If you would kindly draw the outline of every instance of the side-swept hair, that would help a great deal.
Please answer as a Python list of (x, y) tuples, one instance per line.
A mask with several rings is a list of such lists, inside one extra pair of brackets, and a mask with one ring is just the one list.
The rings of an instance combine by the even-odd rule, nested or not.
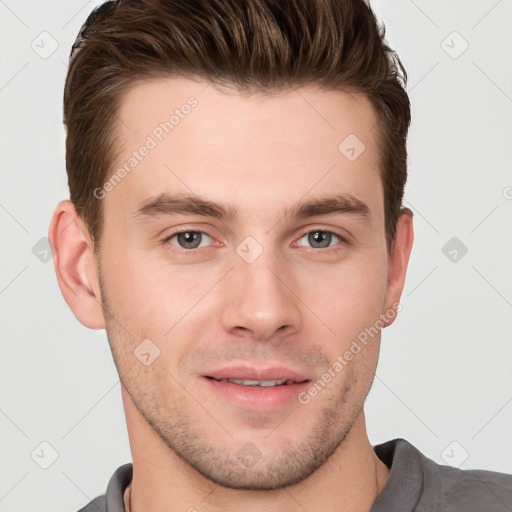
[(82, 27), (71, 52), (64, 94), (64, 123), (66, 127), (66, 165), (71, 199), (80, 215), (85, 221), (96, 246), (100, 239), (103, 225), (102, 202), (92, 192), (107, 180), (116, 157), (115, 125), (123, 94), (138, 81), (159, 77), (180, 76), (238, 89), (242, 93), (270, 93), (301, 86), (316, 86), (321, 89), (363, 93), (372, 104), (378, 121), (379, 162), (384, 192), (386, 239), (390, 250), (400, 213), (407, 174), (406, 138), (410, 122), (410, 103), (405, 90), (407, 75), (396, 53), (390, 49), (384, 38), (384, 26), (379, 24), (370, 6), (363, 0), (115, 0), (106, 2), (94, 10)]

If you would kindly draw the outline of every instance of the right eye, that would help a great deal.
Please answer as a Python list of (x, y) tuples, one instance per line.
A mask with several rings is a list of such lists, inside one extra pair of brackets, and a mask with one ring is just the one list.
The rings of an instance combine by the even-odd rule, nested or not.
[(181, 230), (170, 235), (166, 237), (163, 241), (163, 243), (169, 242), (173, 245), (175, 245), (180, 248), (183, 252), (192, 250), (204, 247), (208, 245), (208, 243), (201, 245), (205, 238), (212, 240), (210, 236), (203, 231), (195, 230)]

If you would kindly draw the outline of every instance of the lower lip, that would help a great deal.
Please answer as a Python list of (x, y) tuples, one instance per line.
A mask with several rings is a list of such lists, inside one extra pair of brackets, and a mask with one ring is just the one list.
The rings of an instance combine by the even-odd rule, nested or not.
[(207, 385), (215, 392), (243, 406), (258, 409), (271, 409), (283, 406), (293, 401), (297, 402), (299, 393), (308, 387), (309, 381), (298, 383), (271, 387), (251, 386), (247, 386), (226, 382), (221, 382), (211, 378), (203, 377)]

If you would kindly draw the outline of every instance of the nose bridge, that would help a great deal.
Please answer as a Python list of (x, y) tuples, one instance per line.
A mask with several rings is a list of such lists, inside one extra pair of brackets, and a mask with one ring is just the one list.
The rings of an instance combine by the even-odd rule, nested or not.
[[(300, 328), (300, 313), (298, 302), (289, 288), (294, 285), (286, 281), (292, 279), (291, 274), (284, 268), (285, 264), (274, 251), (268, 249), (259, 251), (259, 255), (255, 257), (255, 248), (249, 240), (247, 247), (242, 244), (237, 249), (238, 254), (235, 259), (228, 286), (230, 296), (223, 313), (223, 320), (224, 328), (229, 332), (236, 330), (248, 330), (256, 339), (268, 339), (278, 330), (287, 326), (288, 330), (296, 330)], [(252, 252), (252, 259), (246, 256)]]

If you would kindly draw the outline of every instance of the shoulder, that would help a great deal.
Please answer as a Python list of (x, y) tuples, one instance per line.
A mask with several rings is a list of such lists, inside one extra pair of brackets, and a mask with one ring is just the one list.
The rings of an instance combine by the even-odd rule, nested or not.
[(124, 498), (123, 500), (124, 491), (131, 481), (133, 473), (133, 467), (131, 463), (129, 463), (118, 468), (112, 476), (108, 484), (106, 492), (104, 495), (99, 496), (93, 500), (87, 505), (77, 512), (124, 512)]
[(506, 512), (512, 510), (512, 475), (484, 470), (465, 470), (438, 464), (424, 455), (410, 443), (403, 439), (396, 439), (374, 447), (375, 454), (390, 468), (388, 479), (376, 503), (386, 505), (382, 510), (387, 510), (387, 504), (397, 500), (406, 504), (403, 510), (427, 511), (432, 512), (436, 511), (467, 512), (475, 511), (498, 512)]
[(440, 503), (446, 506), (450, 506), (452, 510), (462, 511), (481, 510), (488, 512), (508, 511), (512, 509), (512, 476), (507, 474), (481, 470), (463, 470), (447, 466), (437, 465), (436, 470), (431, 472), (431, 480), (425, 483), (432, 487), (431, 493), (436, 496)]

